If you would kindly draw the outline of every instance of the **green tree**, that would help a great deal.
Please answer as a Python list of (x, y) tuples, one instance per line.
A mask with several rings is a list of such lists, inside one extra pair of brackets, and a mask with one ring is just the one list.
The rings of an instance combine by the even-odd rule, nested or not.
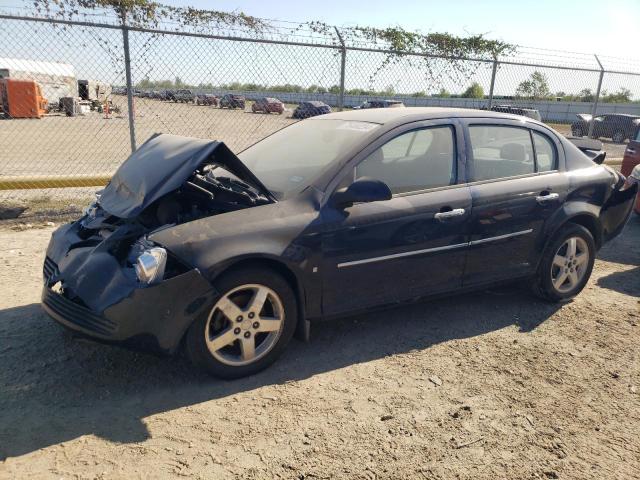
[(478, 82), (473, 82), (461, 96), (463, 98), (474, 98), (479, 99), (484, 98), (484, 91), (482, 87)]
[(593, 102), (594, 100), (594, 95), (591, 89), (589, 88), (585, 88), (579, 92), (578, 97), (581, 102)]
[[(451, 96), (450, 92), (444, 88), (441, 88), (439, 92), (440, 93), (435, 94), (434, 97), (445, 98), (450, 98)], [(477, 84), (480, 89), (482, 92), (481, 95), (483, 96), (484, 92), (482, 90), (482, 87), (481, 87)]]
[(602, 97), (602, 101), (608, 103), (627, 103), (631, 102), (631, 91), (623, 87), (617, 92), (609, 94), (603, 93)]
[(516, 95), (519, 96), (535, 99), (543, 99), (551, 97), (551, 92), (548, 84), (548, 80), (545, 74), (535, 70), (528, 79), (520, 83), (516, 90)]

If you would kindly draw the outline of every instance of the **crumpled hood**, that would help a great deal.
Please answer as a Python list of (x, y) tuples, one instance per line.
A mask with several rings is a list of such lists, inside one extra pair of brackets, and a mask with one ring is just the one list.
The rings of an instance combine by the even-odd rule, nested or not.
[(218, 165), (261, 192), (272, 200), (274, 196), (229, 149), (223, 142), (164, 134), (156, 134), (148, 140), (120, 166), (101, 194), (99, 201), (102, 208), (112, 215), (125, 219), (135, 217), (156, 200), (178, 188), (191, 176), (196, 169), (206, 164)]

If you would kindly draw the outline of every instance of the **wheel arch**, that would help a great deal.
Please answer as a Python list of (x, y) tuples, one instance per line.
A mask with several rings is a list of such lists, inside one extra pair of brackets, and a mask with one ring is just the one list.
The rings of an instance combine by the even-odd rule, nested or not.
[(557, 232), (569, 223), (573, 223), (581, 226), (585, 228), (590, 232), (594, 239), (596, 250), (599, 250), (603, 243), (603, 230), (599, 215), (599, 207), (581, 202), (572, 202), (567, 204), (554, 215), (548, 223), (543, 238), (543, 242), (539, 245), (540, 259), (543, 253), (549, 244), (554, 239)]
[(590, 214), (586, 213), (581, 213), (568, 218), (566, 222), (561, 226), (563, 226), (567, 223), (572, 223), (580, 225), (587, 229), (593, 237), (596, 245), (596, 250), (600, 249), (602, 245), (602, 229), (598, 218)]
[(292, 267), (281, 260), (267, 255), (255, 255), (253, 256), (244, 256), (232, 259), (226, 262), (225, 266), (208, 279), (213, 283), (217, 277), (232, 271), (248, 267), (256, 268), (263, 268), (274, 271), (283, 277), (291, 287), (296, 298), (298, 320), (297, 318), (296, 335), (299, 339), (308, 340), (310, 327), (307, 315), (306, 289), (300, 273), (295, 271)]

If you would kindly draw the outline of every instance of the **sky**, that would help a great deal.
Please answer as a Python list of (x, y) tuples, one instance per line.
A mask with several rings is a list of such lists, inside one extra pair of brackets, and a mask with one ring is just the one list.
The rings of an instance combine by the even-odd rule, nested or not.
[[(482, 34), (489, 38), (527, 47), (589, 53), (619, 57), (622, 63), (602, 58), (606, 69), (639, 71), (640, 57), (635, 39), (640, 28), (640, 0), (531, 0), (527, 2), (488, 0), (383, 0), (313, 0), (158, 0), (173, 5), (241, 12), (258, 17), (295, 22), (323, 21), (328, 24), (347, 27), (359, 25), (376, 27), (399, 26), (411, 31), (449, 33), (460, 36)], [(340, 59), (336, 50), (168, 36), (152, 36), (146, 33), (130, 33), (133, 83), (146, 78), (153, 80), (172, 80), (177, 77), (192, 85), (208, 84), (217, 85), (233, 82), (279, 85), (290, 83), (306, 86), (317, 85), (327, 88), (339, 83)], [(8, 57), (69, 63), (74, 66), (79, 77), (97, 79), (121, 85), (123, 80), (121, 33), (115, 30), (102, 31), (77, 27), (62, 29), (43, 24), (9, 21), (0, 30), (0, 54)], [(491, 79), (491, 63), (470, 63), (475, 69), (461, 72), (445, 68), (453, 75), (431, 78), (422, 65), (411, 64), (409, 59), (380, 68), (386, 56), (378, 53), (349, 51), (346, 62), (346, 88), (364, 88), (380, 91), (391, 87), (397, 93), (425, 92), (432, 95), (442, 88), (454, 94), (462, 93), (472, 82), (478, 82), (488, 92)], [(550, 91), (576, 94), (587, 87), (595, 92), (600, 72), (568, 70), (501, 64), (496, 78), (495, 95), (513, 95), (519, 84), (539, 69), (547, 76)], [(514, 60), (547, 64), (555, 62), (597, 69), (593, 56), (560, 55), (556, 52), (537, 51), (522, 57), (520, 50)], [(616, 92), (624, 87), (630, 89), (634, 98), (640, 98), (640, 76), (606, 74), (603, 81), (603, 91)], [(0, 7), (11, 7), (20, 4), (22, 0), (0, 0)], [(439, 68), (434, 59), (429, 65)]]
[(406, 29), (424, 32), (446, 32), (457, 35), (484, 33), (490, 38), (525, 46), (564, 50), (634, 58), (640, 57), (636, 41), (629, 41), (630, 36), (635, 37), (640, 29), (640, 0), (446, 0), (325, 0), (319, 1), (289, 0), (160, 0), (166, 4), (227, 11), (240, 11), (253, 16), (282, 20), (302, 21), (317, 20), (340, 26), (366, 25), (375, 27), (400, 26)]

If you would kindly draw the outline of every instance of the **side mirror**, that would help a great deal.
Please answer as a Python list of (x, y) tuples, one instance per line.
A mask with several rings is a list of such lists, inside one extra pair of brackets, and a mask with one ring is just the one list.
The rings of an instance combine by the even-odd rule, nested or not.
[(391, 199), (392, 195), (391, 191), (387, 184), (381, 181), (364, 177), (357, 180), (348, 187), (337, 190), (333, 195), (331, 201), (333, 206), (340, 208), (346, 208), (351, 206), (355, 203), (362, 203), (386, 200)]

